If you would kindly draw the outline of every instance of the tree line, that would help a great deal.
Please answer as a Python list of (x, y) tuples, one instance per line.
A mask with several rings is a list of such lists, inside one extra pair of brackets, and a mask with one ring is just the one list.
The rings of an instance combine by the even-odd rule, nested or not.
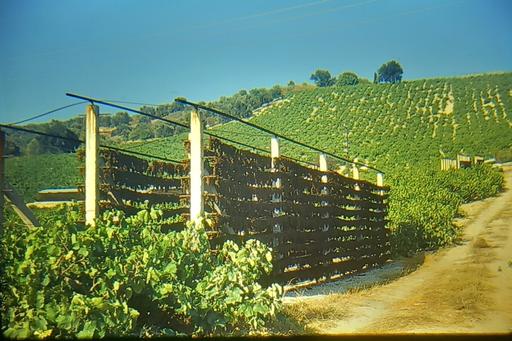
[[(330, 71), (323, 69), (318, 69), (313, 73), (311, 74), (310, 78), (318, 87), (337, 86), (347, 86), (356, 85), (360, 83), (370, 83), (368, 79), (361, 78), (353, 72), (344, 72), (336, 77), (331, 76)], [(392, 84), (401, 82), (403, 73), (403, 69), (397, 61), (393, 60), (383, 64), (382, 64), (374, 74), (373, 83), (377, 84), (380, 83), (390, 83)]]

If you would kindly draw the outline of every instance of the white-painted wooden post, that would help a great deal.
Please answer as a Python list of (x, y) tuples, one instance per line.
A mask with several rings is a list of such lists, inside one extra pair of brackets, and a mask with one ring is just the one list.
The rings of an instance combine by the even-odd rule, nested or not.
[[(271, 168), (273, 172), (277, 171), (276, 165), (276, 161), (280, 156), (279, 141), (277, 137), (271, 137)], [(273, 233), (282, 233), (282, 226), (276, 222), (273, 227)], [(279, 202), (283, 200), (280, 194), (274, 193), (272, 196), (272, 202)], [(279, 189), (281, 188), (281, 179), (277, 176), (273, 184), (274, 188)], [(273, 240), (273, 246), (279, 246), (279, 240), (276, 236)], [(277, 216), (281, 214), (281, 208), (276, 208), (273, 215)]]
[[(356, 165), (353, 165), (352, 171), (352, 175), (353, 179), (358, 180), (360, 179), (359, 172), (359, 170)], [(355, 190), (359, 191), (360, 189), (360, 188), (358, 184), (355, 185)]]
[[(271, 167), (272, 171), (277, 171), (276, 167), (275, 166), (275, 160), (280, 157), (280, 152), (279, 141), (277, 137), (272, 137), (271, 140)], [(281, 180), (282, 179), (278, 178), (275, 181), (275, 188), (280, 188), (281, 186)]]
[(271, 147), (272, 169), (275, 169), (275, 166), (274, 159), (279, 158), (280, 156), (279, 141), (277, 137), (272, 137), (271, 140)]
[(377, 186), (382, 187), (384, 186), (384, 182), (383, 175), (382, 173), (377, 173)]
[(86, 127), (85, 150), (85, 223), (92, 226), (95, 226), (95, 220), (98, 216), (99, 210), (99, 127), (98, 125), (99, 107), (92, 104), (87, 106), (86, 113)]
[[(325, 172), (329, 171), (328, 170), (327, 156), (323, 153), (319, 154), (319, 170)], [(321, 177), (321, 183), (325, 184), (328, 182), (328, 178), (326, 174)], [(325, 195), (329, 194), (326, 186), (323, 186), (322, 189), (321, 194)], [(328, 223), (324, 223), (323, 230), (323, 231), (327, 231), (330, 229), (330, 225)], [(321, 205), (324, 206), (328, 206), (329, 204), (330, 203), (326, 200), (322, 200)], [(327, 212), (321, 217), (326, 219), (330, 217), (329, 213)]]
[[(320, 171), (326, 171), (328, 170), (327, 159), (326, 155), (323, 153), (322, 152), (319, 156), (319, 167)], [(322, 183), (327, 183), (327, 176), (325, 175), (323, 176), (322, 177)]]
[(190, 147), (190, 217), (191, 221), (198, 221), (196, 220), (204, 214), (204, 200), (203, 196), (204, 188), (203, 175), (204, 171), (203, 154), (203, 143), (202, 139), (203, 131), (203, 126), (200, 113), (196, 108), (191, 112), (190, 121), (190, 131), (189, 135)]
[[(377, 172), (377, 186), (379, 187), (383, 187), (384, 185), (384, 181), (383, 174), (379, 172), (378, 174)], [(379, 190), (378, 192), (381, 196), (384, 195), (384, 190)]]

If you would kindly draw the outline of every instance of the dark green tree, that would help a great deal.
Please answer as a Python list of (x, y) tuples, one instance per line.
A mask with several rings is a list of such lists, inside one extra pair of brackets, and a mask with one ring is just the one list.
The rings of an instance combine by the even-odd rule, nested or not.
[(311, 73), (310, 79), (315, 82), (316, 85), (320, 87), (324, 87), (333, 85), (335, 82), (335, 78), (332, 78), (330, 73), (328, 70), (324, 70), (318, 69), (312, 75)]
[(99, 125), (102, 127), (110, 127), (112, 124), (112, 119), (111, 115), (107, 115), (109, 114), (105, 115), (100, 115), (99, 118)]
[(400, 82), (402, 78), (403, 70), (400, 64), (396, 60), (391, 60), (380, 67), (377, 72), (378, 76), (378, 81), (385, 83), (392, 83), (392, 84)]
[(295, 82), (292, 80), (291, 79), (288, 83), (289, 88), (290, 87), (294, 87), (295, 86)]
[(111, 120), (112, 126), (116, 127), (123, 124), (129, 124), (131, 120), (129, 115), (125, 112), (117, 112), (112, 118)]
[(147, 124), (138, 124), (130, 131), (128, 136), (130, 140), (143, 140), (148, 139), (154, 137), (151, 129), (149, 125)]
[(43, 152), (50, 153), (73, 152), (80, 146), (80, 142), (76, 142), (71, 140), (78, 140), (78, 136), (74, 132), (67, 128), (66, 124), (64, 122), (53, 120), (45, 126), (44, 126), (43, 130), (47, 133), (56, 136), (63, 137), (63, 138), (44, 136), (37, 137), (38, 141)]
[(341, 74), (340, 74), (336, 80), (336, 85), (340, 86), (353, 85), (357, 85), (359, 82), (359, 78), (356, 73), (350, 72), (345, 72)]

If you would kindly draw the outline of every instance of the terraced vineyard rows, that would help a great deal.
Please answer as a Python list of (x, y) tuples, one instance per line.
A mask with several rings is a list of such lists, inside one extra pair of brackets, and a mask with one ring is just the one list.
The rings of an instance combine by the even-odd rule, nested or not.
[[(346, 140), (345, 131), (348, 131), (349, 152), (351, 156), (385, 168), (398, 163), (416, 163), (421, 161), (438, 159), (444, 153), (452, 157), (458, 152), (491, 156), (498, 150), (512, 145), (512, 119), (509, 113), (512, 103), (512, 74), (506, 74), (414, 81), (393, 85), (368, 85), (320, 88), (292, 95), (285, 104), (274, 106), (253, 118), (251, 122), (276, 130), (287, 135), (299, 137), (303, 141), (341, 155)], [(268, 145), (268, 138), (264, 136), (254, 136), (255, 131), (236, 123), (230, 123), (219, 129), (227, 136), (243, 138), (264, 147)], [(285, 144), (283, 152), (314, 161), (314, 156)]]

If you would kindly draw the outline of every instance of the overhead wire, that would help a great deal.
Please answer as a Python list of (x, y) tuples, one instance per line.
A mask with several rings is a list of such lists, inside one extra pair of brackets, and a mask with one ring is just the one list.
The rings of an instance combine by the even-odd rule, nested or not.
[(102, 100), (107, 101), (115, 103), (127, 104), (131, 104), (147, 106), (159, 106), (162, 104), (155, 104), (139, 102), (127, 101), (116, 100), (110, 99), (104, 99)]
[[(38, 135), (48, 137), (60, 139), (65, 140), (72, 142), (84, 144), (85, 142), (84, 140), (78, 139), (41, 132), (30, 129), (24, 128), (19, 127), (10, 125), (0, 124), (0, 128), (5, 128), (24, 132)], [(100, 144), (99, 146), (103, 148), (114, 150), (118, 151), (132, 154), (170, 162), (177, 163), (183, 163), (183, 161), (176, 160), (162, 157), (145, 153), (143, 153), (112, 146)]]
[[(132, 112), (158, 120), (179, 126), (188, 129), (191, 127), (189, 125), (167, 119), (154, 115), (142, 112), (142, 111), (119, 105), (102, 100), (70, 93), (66, 93), (67, 96), (84, 100), (93, 103), (101, 104), (113, 107), (127, 111)], [(270, 151), (238, 141), (207, 131), (204, 131), (204, 134), (213, 137), (235, 144), (257, 151), (264, 152), (262, 153), (270, 154)], [(289, 157), (283, 155), (283, 156), (295, 161), (300, 162), (311, 165), (315, 165), (309, 162)]]
[[(375, 170), (380, 173), (384, 174), (384, 172), (374, 167), (358, 162), (347, 159), (313, 146), (308, 145), (302, 142), (292, 139), (280, 134), (237, 117), (223, 112), (219, 110), (185, 100), (181, 99), (175, 99), (176, 102), (188, 105), (218, 114), (222, 116), (239, 122), (247, 125), (271, 135), (301, 146), (324, 154), (345, 162)], [(134, 109), (108, 102), (104, 100), (94, 98), (70, 93), (66, 93), (67, 96), (87, 101), (91, 103), (101, 104), (132, 112), (158, 120), (179, 126), (184, 128), (189, 129), (189, 125), (150, 114)], [(204, 131), (204, 134), (253, 149), (262, 151), (266, 153), (270, 153), (270, 151), (266, 150), (237, 141), (206, 131)], [(307, 161), (292, 159), (299, 162), (308, 163)]]
[(86, 101), (79, 101), (81, 102), (76, 102), (65, 106), (59, 107), (43, 113), (35, 115), (26, 119), (16, 122), (11, 123), (8, 125), (16, 125), (31, 121), (35, 119), (43, 117), (61, 110), (75, 106), (81, 104), (88, 102)]
[(347, 159), (330, 152), (328, 152), (317, 147), (309, 145), (294, 139), (288, 137), (264, 127), (255, 124), (247, 121), (235, 116), (228, 114), (217, 109), (182, 99), (178, 98), (174, 100), (179, 103), (185, 104), (201, 109), (218, 114), (219, 115), (241, 123), (251, 127), (258, 130), (262, 131), (268, 134), (298, 145), (327, 155), (339, 160), (355, 165), (357, 165), (371, 169), (383, 174), (384, 172), (376, 168), (363, 163), (358, 162)]

